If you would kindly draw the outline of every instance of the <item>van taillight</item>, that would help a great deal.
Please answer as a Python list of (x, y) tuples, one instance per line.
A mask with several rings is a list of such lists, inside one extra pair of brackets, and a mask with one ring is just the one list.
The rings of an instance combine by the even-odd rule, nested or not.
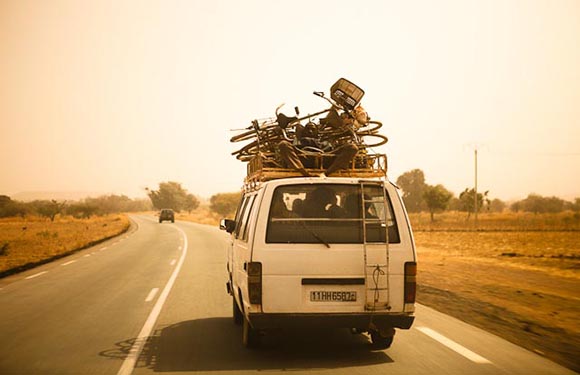
[(406, 262), (404, 266), (405, 279), (404, 286), (404, 303), (409, 304), (415, 303), (416, 293), (416, 280), (417, 266), (416, 262)]
[(262, 304), (261, 296), (262, 298), (262, 264), (259, 262), (248, 262), (247, 265), (248, 283), (248, 287), (249, 299), (251, 304)]

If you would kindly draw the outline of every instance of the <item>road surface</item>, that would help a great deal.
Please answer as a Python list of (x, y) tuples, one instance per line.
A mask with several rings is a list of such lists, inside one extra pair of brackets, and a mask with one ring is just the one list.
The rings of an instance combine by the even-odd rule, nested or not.
[(226, 292), (226, 234), (213, 227), (183, 222), (158, 224), (153, 216), (132, 216), (135, 226), (126, 234), (52, 263), (0, 280), (0, 374), (147, 374), (160, 373), (263, 374), (290, 371), (295, 374), (575, 374), (573, 372), (495, 336), (419, 304), (412, 330), (397, 332), (393, 346), (383, 351), (372, 351), (365, 335), (353, 335), (348, 330), (314, 331), (278, 331), (268, 333), (258, 350), (245, 349), (241, 343), (241, 327), (233, 324), (231, 316), (231, 298)]

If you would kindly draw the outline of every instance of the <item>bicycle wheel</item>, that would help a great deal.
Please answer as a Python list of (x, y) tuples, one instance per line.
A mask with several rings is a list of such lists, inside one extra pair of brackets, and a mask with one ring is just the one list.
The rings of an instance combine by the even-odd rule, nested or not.
[[(377, 147), (385, 144), (388, 142), (388, 138), (385, 136), (381, 134), (376, 133), (374, 134), (364, 134), (359, 136), (364, 139), (361, 146), (363, 146), (367, 148)], [(373, 138), (377, 138), (372, 140), (373, 141), (369, 143), (367, 139), (370, 137)]]
[(383, 126), (382, 122), (376, 121), (369, 121), (367, 125), (358, 129), (357, 134), (361, 135), (374, 133)]

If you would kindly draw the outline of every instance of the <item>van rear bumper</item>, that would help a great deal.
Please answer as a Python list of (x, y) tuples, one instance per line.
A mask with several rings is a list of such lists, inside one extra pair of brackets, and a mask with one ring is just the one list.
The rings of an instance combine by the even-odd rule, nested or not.
[(297, 314), (282, 313), (278, 314), (274, 313), (249, 313), (249, 321), (253, 328), (258, 329), (265, 329), (287, 327), (304, 327), (313, 326), (317, 327), (350, 328), (355, 328), (363, 330), (367, 330), (371, 322), (378, 327), (389, 327), (404, 329), (409, 329), (413, 323), (415, 316), (408, 314), (390, 314), (372, 313), (319, 313)]

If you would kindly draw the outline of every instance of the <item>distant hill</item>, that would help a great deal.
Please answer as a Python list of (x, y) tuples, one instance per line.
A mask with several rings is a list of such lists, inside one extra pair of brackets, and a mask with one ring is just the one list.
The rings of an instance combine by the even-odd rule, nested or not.
[(96, 197), (108, 194), (107, 193), (99, 192), (75, 191), (28, 191), (24, 192), (20, 192), (9, 196), (13, 200), (24, 201), (24, 202), (36, 200), (51, 200), (53, 199), (59, 201), (76, 201), (84, 199), (88, 197)]

